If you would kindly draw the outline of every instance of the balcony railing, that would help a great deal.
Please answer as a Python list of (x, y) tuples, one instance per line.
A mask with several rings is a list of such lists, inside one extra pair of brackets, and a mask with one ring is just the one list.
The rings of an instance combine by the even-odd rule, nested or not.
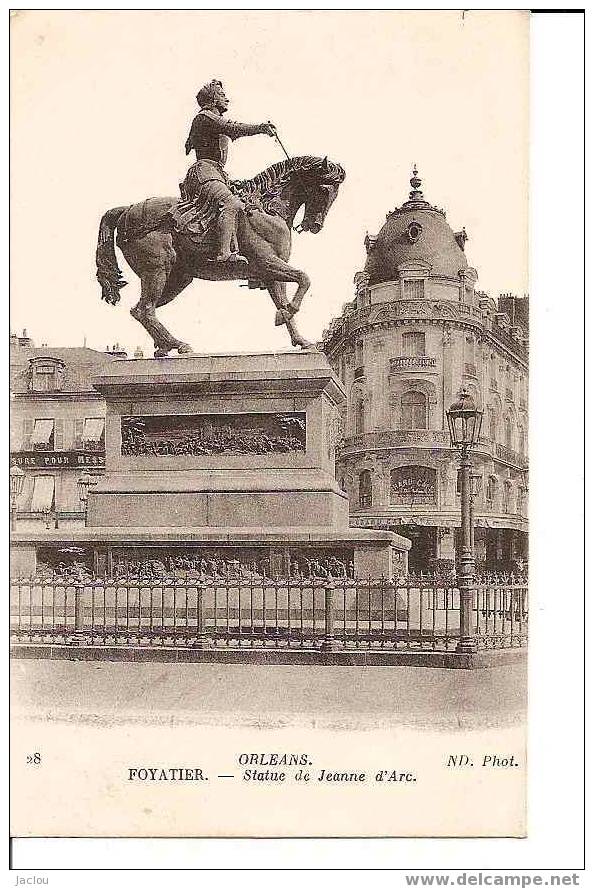
[(436, 368), (436, 361), (435, 357), (423, 356), (400, 356), (390, 360), (390, 373), (397, 372), (402, 370), (432, 368)]
[(527, 464), (527, 460), (525, 456), (501, 444), (496, 444), (495, 449), (495, 453), (496, 457), (506, 462), (522, 468)]
[(344, 439), (338, 447), (341, 454), (351, 451), (356, 451), (384, 447), (415, 446), (421, 444), (425, 444), (433, 446), (438, 445), (449, 447), (449, 436), (446, 431), (438, 430), (386, 430), (366, 433), (348, 437)]

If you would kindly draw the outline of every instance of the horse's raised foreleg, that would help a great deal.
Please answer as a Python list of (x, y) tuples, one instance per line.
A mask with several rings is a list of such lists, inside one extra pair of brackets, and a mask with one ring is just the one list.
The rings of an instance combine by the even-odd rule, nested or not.
[(297, 283), (298, 287), (293, 299), (288, 303), (284, 300), (284, 305), (278, 309), (275, 320), (277, 326), (288, 323), (293, 316), (298, 312), (304, 297), (310, 286), (310, 279), (306, 273), (289, 265), (282, 259), (275, 255), (270, 255), (264, 262), (258, 256), (258, 264), (262, 269), (262, 277), (265, 282)]
[(285, 323), (290, 336), (292, 345), (307, 348), (313, 345), (300, 334), (294, 321), (288, 313), (288, 308), (286, 298), (286, 282), (276, 281), (266, 285), (275, 306), (277, 309), (277, 318), (279, 315), (284, 319), (279, 323)]

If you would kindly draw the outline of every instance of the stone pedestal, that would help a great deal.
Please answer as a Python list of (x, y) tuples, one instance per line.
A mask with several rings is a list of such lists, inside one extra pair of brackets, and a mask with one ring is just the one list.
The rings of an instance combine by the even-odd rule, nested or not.
[(396, 534), (349, 528), (348, 498), (334, 479), (335, 445), (340, 435), (339, 409), (345, 402), (344, 390), (321, 351), (273, 354), (192, 356), (181, 358), (115, 361), (92, 383), (106, 398), (106, 474), (89, 492), (87, 528), (70, 536), (93, 547), (95, 571), (137, 571), (143, 562), (171, 568), (182, 565), (218, 576), (391, 577), (394, 552), (405, 553), (410, 543)]
[(89, 496), (88, 519), (89, 527), (176, 527), (233, 528), (307, 527), (348, 528), (348, 500), (334, 479), (334, 445), (338, 430), (338, 406), (345, 400), (342, 388), (321, 352), (279, 354), (197, 356), (192, 358), (114, 361), (106, 374), (93, 380), (106, 399), (106, 475)]

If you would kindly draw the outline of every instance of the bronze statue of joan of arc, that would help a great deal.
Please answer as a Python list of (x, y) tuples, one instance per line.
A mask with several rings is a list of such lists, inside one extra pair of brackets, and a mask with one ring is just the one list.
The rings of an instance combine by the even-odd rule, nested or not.
[[(288, 156), (272, 123), (244, 124), (224, 119), (229, 103), (220, 81), (211, 81), (197, 93), (200, 110), (191, 124), (185, 152), (195, 151), (196, 158), (180, 187), (182, 196), (151, 196), (142, 201), (109, 209), (101, 217), (97, 241), (96, 263), (102, 298), (112, 305), (119, 303), (121, 289), (126, 283), (119, 268), (116, 244), (141, 282), (139, 302), (129, 310), (154, 340), (156, 357), (163, 357), (176, 349), (180, 355), (192, 352), (191, 346), (173, 335), (156, 315), (156, 311), (178, 297), (195, 278), (212, 281), (246, 280), (248, 287), (267, 290), (276, 309), (274, 324), (286, 326), (292, 345), (307, 349), (312, 345), (298, 330), (295, 317), (311, 284), (307, 272), (291, 265), (292, 232), (319, 234), (346, 175), (342, 166), (326, 158), (308, 155)], [(231, 183), (225, 171), (229, 140), (260, 133), (275, 136), (286, 157), (251, 178)], [(298, 285), (291, 299), (287, 292), (287, 284)], [(302, 213), (299, 225), (295, 228), (295, 218)]]

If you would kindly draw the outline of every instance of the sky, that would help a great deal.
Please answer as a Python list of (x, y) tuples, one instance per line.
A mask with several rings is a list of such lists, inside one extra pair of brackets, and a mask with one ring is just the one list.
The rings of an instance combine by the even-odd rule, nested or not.
[[(131, 354), (137, 346), (152, 355), (152, 341), (128, 311), (139, 298), (139, 281), (119, 254), (127, 285), (117, 308), (101, 302), (94, 258), (99, 220), (107, 208), (133, 203), (151, 195), (176, 195), (188, 165), (184, 145), (200, 85), (213, 78), (222, 79), (231, 102), (229, 117), (246, 122), (273, 121), (289, 153), (326, 156), (342, 164), (348, 175), (319, 235), (295, 235), (291, 264), (304, 269), (313, 281), (299, 315), (299, 328), (310, 339), (319, 340), (326, 325), (353, 296), (353, 275), (365, 265), (364, 235), (378, 233), (387, 213), (407, 200), (412, 164), (417, 163), (426, 199), (445, 209), (450, 227), (468, 231), (467, 258), (479, 273), (478, 287), (492, 294), (528, 292), (528, 14), (516, 11), (384, 11), (211, 12), (157, 11), (26, 11), (13, 14), (11, 32), (11, 330), (27, 329), (38, 345), (87, 345), (101, 350), (118, 342)], [(266, 292), (239, 287), (238, 282), (218, 283), (195, 280), (174, 302), (158, 311), (163, 324), (198, 352), (265, 351), (290, 347), (285, 327), (274, 328), (274, 308)], [(227, 170), (232, 178), (247, 178), (284, 157), (277, 143), (264, 135), (232, 142)]]

